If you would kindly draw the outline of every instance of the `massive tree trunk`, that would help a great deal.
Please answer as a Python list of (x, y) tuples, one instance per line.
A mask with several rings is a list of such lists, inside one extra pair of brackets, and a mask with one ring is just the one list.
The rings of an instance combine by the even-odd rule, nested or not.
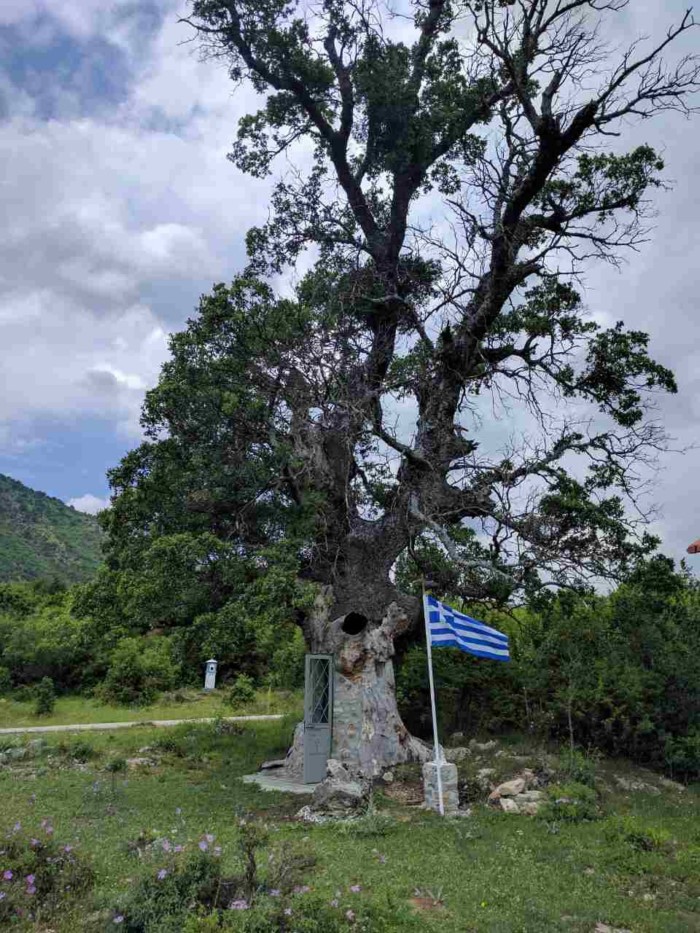
[[(349, 609), (347, 593), (336, 593), (330, 584), (323, 587), (305, 624), (305, 632), (310, 650), (315, 653), (332, 654), (334, 658), (334, 694), (331, 756), (369, 777), (374, 777), (393, 765), (414, 760), (424, 760), (431, 754), (424, 744), (410, 735), (401, 718), (396, 702), (393, 662), (394, 639), (408, 628), (420, 610), (416, 600), (400, 596), (388, 585), (375, 587), (365, 587), (362, 596), (358, 595), (359, 609)], [(303, 723), (299, 723), (287, 760), (287, 771), (298, 779), (303, 772)], [(372, 599), (374, 607), (374, 619), (365, 610)], [(385, 602), (388, 594), (394, 597), (389, 603)], [(347, 611), (337, 615), (339, 607)]]

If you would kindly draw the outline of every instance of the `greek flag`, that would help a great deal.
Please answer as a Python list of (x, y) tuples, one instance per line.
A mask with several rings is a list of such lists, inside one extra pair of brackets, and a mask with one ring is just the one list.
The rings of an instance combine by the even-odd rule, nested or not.
[(464, 614), (441, 602), (432, 596), (426, 595), (424, 608), (426, 621), (431, 645), (435, 647), (456, 647), (464, 652), (480, 657), (503, 661), (510, 661), (508, 636)]

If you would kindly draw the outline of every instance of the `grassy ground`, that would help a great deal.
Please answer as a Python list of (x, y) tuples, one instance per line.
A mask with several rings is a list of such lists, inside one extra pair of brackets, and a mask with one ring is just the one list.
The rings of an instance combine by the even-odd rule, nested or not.
[(51, 715), (38, 716), (33, 712), (34, 702), (22, 702), (0, 697), (0, 728), (27, 726), (69, 725), (83, 723), (126, 722), (146, 722), (157, 720), (200, 718), (255, 713), (278, 713), (289, 709), (290, 695), (278, 692), (259, 691), (254, 701), (244, 707), (236, 708), (224, 703), (225, 691), (180, 690), (171, 694), (165, 694), (155, 703), (149, 706), (134, 708), (105, 704), (88, 697), (74, 696), (60, 697), (57, 701), (54, 711)]
[[(389, 925), (361, 929), (443, 931), (447, 933), (537, 933), (568, 931), (592, 933), (598, 921), (636, 933), (700, 931), (700, 792), (692, 787), (682, 791), (621, 763), (604, 763), (598, 768), (603, 817), (592, 822), (568, 823), (498, 813), (475, 801), (471, 817), (447, 822), (414, 806), (420, 795), (416, 768), (397, 769), (397, 781), (374, 798), (380, 814), (352, 826), (302, 824), (291, 819), (305, 798), (266, 792), (237, 780), (267, 758), (278, 756), (288, 746), (292, 718), (284, 722), (258, 723), (232, 732), (221, 726), (181, 726), (167, 732), (140, 726), (128, 731), (48, 738), (46, 747), (0, 768), (0, 836), (18, 820), (30, 833), (42, 834), (41, 820), (50, 821), (57, 839), (72, 845), (96, 870), (96, 886), (74, 911), (64, 910), (44, 931), (94, 930), (95, 918), (108, 917), (142, 875), (158, 870), (159, 856), (137, 842), (165, 837), (196, 850), (203, 833), (215, 835), (226, 871), (237, 871), (238, 818), (255, 813), (267, 822), (276, 844), (289, 839), (317, 860), (304, 879), (310, 891), (292, 895), (292, 906), (309, 897), (338, 902), (337, 913), (349, 931), (361, 928), (346, 912), (376, 905), (395, 918)], [(467, 770), (490, 765), (502, 776), (514, 774), (534, 751), (506, 744), (470, 761)], [(154, 764), (121, 774), (107, 771), (109, 763), (133, 756), (150, 757)], [(646, 783), (645, 791), (621, 791), (614, 779), (621, 775)], [(204, 921), (193, 930), (212, 930)]]

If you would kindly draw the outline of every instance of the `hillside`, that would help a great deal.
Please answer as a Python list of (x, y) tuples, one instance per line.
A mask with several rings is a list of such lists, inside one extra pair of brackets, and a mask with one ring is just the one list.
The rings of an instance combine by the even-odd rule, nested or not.
[(100, 549), (101, 531), (94, 517), (79, 512), (59, 500), (28, 488), (20, 482), (0, 474), (0, 581), (57, 577), (66, 582), (82, 581), (90, 577), (100, 563)]

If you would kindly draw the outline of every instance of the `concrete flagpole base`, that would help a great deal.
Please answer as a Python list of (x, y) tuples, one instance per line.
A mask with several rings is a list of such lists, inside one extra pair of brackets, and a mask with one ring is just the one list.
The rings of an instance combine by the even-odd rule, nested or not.
[[(455, 764), (443, 761), (439, 764), (442, 789), (444, 815), (448, 816), (457, 814), (459, 806), (458, 787), (458, 772)], [(425, 808), (440, 812), (438, 782), (438, 766), (435, 761), (427, 761), (423, 765), (424, 801)]]

